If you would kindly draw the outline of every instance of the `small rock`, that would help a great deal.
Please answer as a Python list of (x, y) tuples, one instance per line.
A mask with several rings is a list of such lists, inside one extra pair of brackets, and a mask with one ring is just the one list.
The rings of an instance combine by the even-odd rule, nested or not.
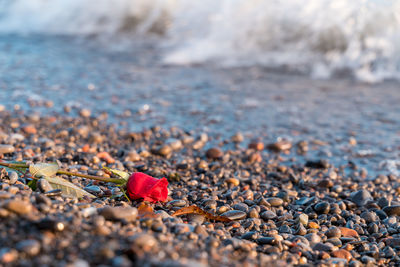
[(241, 143), (244, 139), (243, 135), (241, 133), (237, 133), (231, 137), (232, 142), (237, 143)]
[(283, 204), (283, 200), (280, 198), (275, 197), (271, 197), (267, 199), (267, 201), (272, 207), (281, 206)]
[(267, 210), (267, 211), (262, 212), (260, 215), (262, 219), (267, 220), (271, 220), (277, 217), (277, 215), (272, 211)]
[(292, 145), (292, 143), (288, 141), (284, 140), (274, 143), (266, 145), (268, 149), (273, 151), (278, 152), (291, 149)]
[(365, 205), (368, 201), (373, 200), (372, 196), (371, 195), (367, 190), (363, 189), (354, 193), (351, 197), (351, 201), (355, 203), (356, 205), (360, 207)]
[(4, 247), (0, 249), (0, 263), (7, 264), (8, 264), (15, 261), (18, 257), (18, 252), (14, 249)]
[(316, 244), (313, 247), (314, 250), (329, 252), (331, 252), (335, 250), (333, 244), (329, 243), (322, 243), (320, 242)]
[(329, 203), (324, 201), (325, 202), (321, 202), (315, 205), (314, 210), (319, 214), (328, 214), (330, 210), (330, 205)]
[(79, 115), (83, 117), (90, 117), (91, 113), (92, 112), (88, 109), (82, 109), (79, 111)]
[(136, 234), (128, 238), (129, 240), (132, 244), (133, 249), (137, 248), (141, 249), (145, 251), (149, 251), (153, 249), (157, 244), (157, 240), (155, 239), (153, 235), (142, 233), (138, 233), (140, 234)]
[(9, 180), (9, 182), (10, 184), (14, 184), (18, 181), (18, 177), (19, 178), (17, 173), (13, 171), (10, 171), (8, 174)]
[(320, 169), (326, 169), (330, 167), (330, 165), (328, 161), (326, 160), (320, 159), (322, 160), (312, 161), (307, 161), (305, 165), (306, 167)]
[(15, 150), (14, 146), (10, 145), (1, 144), (0, 147), (0, 154), (4, 154), (13, 153)]
[(396, 205), (392, 206), (388, 206), (383, 208), (383, 211), (389, 216), (394, 216), (392, 215), (399, 216), (400, 214), (400, 205)]
[(101, 215), (106, 219), (109, 220), (114, 220), (116, 221), (121, 220), (125, 220), (129, 222), (135, 221), (138, 213), (137, 209), (133, 207), (114, 207), (106, 206), (98, 213)]
[(37, 185), (37, 186), (42, 193), (45, 193), (54, 189), (52, 187), (50, 184), (46, 179), (42, 178), (38, 180)]
[(96, 194), (100, 194), (102, 191), (100, 187), (95, 185), (90, 185), (92, 186), (88, 186), (83, 189), (87, 191), (90, 193)]
[(238, 186), (240, 184), (240, 180), (236, 178), (229, 178), (224, 181), (228, 184), (230, 184), (234, 186)]
[(249, 144), (248, 147), (250, 149), (259, 150), (257, 151), (262, 151), (264, 148), (264, 144), (261, 142), (253, 142)]
[(333, 226), (329, 228), (325, 233), (325, 235), (329, 238), (340, 238), (341, 236), (341, 230), (337, 227)]
[(352, 259), (352, 256), (350, 252), (344, 249), (340, 249), (336, 251), (333, 251), (331, 254), (333, 257), (340, 258), (344, 259), (348, 261)]
[(16, 248), (18, 251), (26, 253), (29, 256), (35, 256), (40, 253), (41, 246), (39, 241), (32, 239), (27, 239), (29, 240), (24, 240), (19, 242), (16, 244)]
[(221, 149), (214, 147), (215, 148), (211, 148), (206, 151), (206, 157), (210, 159), (218, 159), (222, 158), (224, 154)]
[(32, 209), (32, 205), (28, 202), (27, 202), (20, 200), (11, 200), (7, 202), (5, 206), (6, 209), (20, 215), (28, 214)]
[(305, 226), (309, 225), (308, 224), (308, 222), (309, 218), (307, 214), (306, 214), (303, 213), (299, 215), (298, 220), (299, 222)]
[(341, 236), (344, 237), (356, 237), (360, 236), (358, 234), (355, 230), (349, 228), (343, 227), (339, 227), (339, 228), (341, 232)]
[(232, 220), (240, 220), (246, 218), (247, 215), (246, 212), (241, 211), (237, 210), (232, 210), (225, 212), (220, 215), (226, 217)]

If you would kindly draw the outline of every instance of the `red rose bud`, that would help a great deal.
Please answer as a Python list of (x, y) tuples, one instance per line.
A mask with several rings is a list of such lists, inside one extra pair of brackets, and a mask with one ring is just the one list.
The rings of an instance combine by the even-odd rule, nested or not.
[(158, 179), (145, 174), (140, 172), (136, 172), (131, 175), (128, 180), (127, 185), (127, 191), (129, 198), (133, 200), (138, 199), (142, 199), (145, 201), (153, 202), (162, 201), (160, 202), (166, 201), (168, 194), (168, 182), (166, 178)]

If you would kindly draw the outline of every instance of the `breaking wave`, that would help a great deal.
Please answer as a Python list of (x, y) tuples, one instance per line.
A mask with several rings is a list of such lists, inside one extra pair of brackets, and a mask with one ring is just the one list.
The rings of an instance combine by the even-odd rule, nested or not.
[(143, 35), (156, 35), (165, 52), (164, 63), (173, 64), (211, 63), (226, 66), (240, 66), (259, 65), (275, 68), (300, 71), (318, 78), (327, 78), (342, 74), (351, 75), (363, 81), (373, 82), (400, 77), (400, 0), (307, 0), (205, 0), (199, 1), (185, 0), (5, 0), (0, 1), (0, 32), (24, 34), (28, 33), (123, 36), (133, 39)]

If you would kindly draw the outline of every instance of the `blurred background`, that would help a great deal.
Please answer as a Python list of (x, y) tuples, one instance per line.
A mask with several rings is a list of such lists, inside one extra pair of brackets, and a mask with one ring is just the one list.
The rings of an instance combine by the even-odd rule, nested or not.
[[(19, 33), (23, 34), (38, 33), (44, 34), (100, 36), (113, 45), (123, 46), (122, 42), (151, 36), (160, 39), (154, 44), (165, 49), (161, 61), (170, 64), (186, 64), (212, 62), (225, 66), (246, 66), (258, 64), (272, 68), (293, 70), (307, 73), (316, 78), (327, 78), (336, 75), (349, 75), (361, 80), (371, 82), (380, 81), (386, 78), (399, 78), (400, 62), (400, 0), (360, 0), (348, 1), (312, 0), (308, 1), (296, 0), (230, 0), (220, 1), (206, 0), (202, 1), (180, 0), (52, 0), (2, 0), (0, 6), (0, 30), (4, 33)], [(126, 49), (129, 49), (129, 44), (124, 43)]]
[[(288, 139), (293, 141), (321, 139), (333, 146), (319, 151), (320, 156), (340, 161), (355, 160), (371, 170), (390, 165), (394, 172), (400, 164), (399, 158), (400, 136), (398, 128), (400, 121), (400, 99), (398, 91), (400, 74), (400, 0), (307, 0), (201, 0), (0, 0), (0, 110), (43, 115), (56, 113), (65, 116), (75, 116), (83, 113), (97, 116), (133, 131), (159, 124), (164, 127), (178, 126), (195, 135), (202, 132), (221, 138), (228, 138), (239, 131), (249, 139), (255, 138), (266, 140)], [(342, 152), (348, 150), (348, 140), (354, 136), (359, 140), (357, 149), (344, 157)]]

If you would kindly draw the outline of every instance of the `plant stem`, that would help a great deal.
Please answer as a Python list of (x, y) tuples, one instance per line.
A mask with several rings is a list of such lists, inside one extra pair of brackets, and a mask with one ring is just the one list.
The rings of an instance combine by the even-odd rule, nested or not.
[[(127, 181), (123, 179), (121, 179), (104, 177), (91, 175), (84, 174), (75, 172), (71, 172), (63, 170), (59, 170), (58, 169), (57, 174), (62, 174), (72, 176), (82, 177), (85, 178), (95, 180), (106, 182), (110, 182), (118, 184), (123, 184)], [(0, 162), (0, 166), (3, 166), (14, 169), (21, 168), (29, 168), (29, 165), (25, 164), (16, 164), (12, 163)]]
[(95, 180), (106, 182), (110, 182), (118, 184), (122, 184), (126, 182), (125, 181), (124, 179), (112, 178), (97, 176), (89, 175), (75, 172), (71, 172), (63, 170), (59, 170), (58, 169), (57, 174), (62, 174), (72, 176), (82, 177), (85, 178)]

